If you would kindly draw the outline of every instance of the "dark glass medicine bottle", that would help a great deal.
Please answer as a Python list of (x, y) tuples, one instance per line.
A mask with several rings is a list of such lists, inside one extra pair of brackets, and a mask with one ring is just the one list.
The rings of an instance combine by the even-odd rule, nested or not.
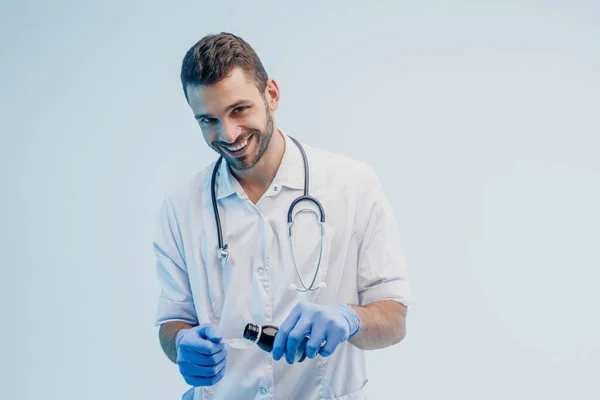
[[(248, 323), (244, 330), (243, 337), (248, 340), (257, 344), (259, 348), (267, 352), (272, 352), (274, 340), (276, 334), (278, 330), (278, 326), (266, 325), (261, 326), (250, 323)], [(300, 344), (294, 360), (296, 362), (302, 362), (306, 357), (305, 349), (308, 338), (304, 338)]]

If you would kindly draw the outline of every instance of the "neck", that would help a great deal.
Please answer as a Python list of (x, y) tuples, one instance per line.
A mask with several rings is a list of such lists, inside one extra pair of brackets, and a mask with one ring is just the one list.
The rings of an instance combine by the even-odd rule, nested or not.
[(268, 148), (261, 159), (255, 166), (248, 170), (232, 170), (232, 174), (236, 177), (246, 192), (255, 193), (259, 194), (258, 198), (264, 193), (272, 182), (280, 166), (285, 150), (285, 140), (276, 125)]

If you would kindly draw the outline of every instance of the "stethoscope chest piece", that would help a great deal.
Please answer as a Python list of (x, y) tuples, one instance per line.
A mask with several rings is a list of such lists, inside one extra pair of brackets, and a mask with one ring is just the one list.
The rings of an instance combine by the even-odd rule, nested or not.
[(230, 253), (229, 250), (229, 245), (227, 244), (226, 243), (223, 247), (219, 248), (218, 254), (218, 258), (220, 259), (222, 264), (224, 264), (228, 262)]

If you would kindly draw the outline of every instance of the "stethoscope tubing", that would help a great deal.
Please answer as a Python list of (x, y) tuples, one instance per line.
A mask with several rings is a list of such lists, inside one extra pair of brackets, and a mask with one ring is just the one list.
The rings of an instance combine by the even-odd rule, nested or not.
[[(307, 288), (302, 280), (295, 262), (295, 257), (292, 250), (292, 256), (297, 273), (304, 289), (297, 288), (300, 292), (312, 291), (314, 283), (320, 267), (323, 245), (323, 241), (325, 217), (324, 209), (321, 203), (315, 198), (309, 195), (309, 181), (310, 175), (307, 157), (304, 148), (295, 138), (288, 136), (300, 150), (303, 159), (304, 175), (304, 184), (303, 195), (295, 199), (291, 204), (288, 210), (288, 227), (291, 247), (291, 239), (292, 233), (291, 229), (293, 217), (293, 211), (295, 206), (302, 201), (309, 201), (316, 205), (319, 211), (319, 217), (321, 228), (321, 239), (318, 266), (310, 286)], [(213, 169), (211, 179), (211, 197), (214, 216), (217, 230), (218, 242), (218, 250), (219, 248), (218, 258), (226, 262), (229, 257), (229, 245), (224, 243), (221, 223), (216, 197), (216, 176), (224, 156), (220, 156)]]

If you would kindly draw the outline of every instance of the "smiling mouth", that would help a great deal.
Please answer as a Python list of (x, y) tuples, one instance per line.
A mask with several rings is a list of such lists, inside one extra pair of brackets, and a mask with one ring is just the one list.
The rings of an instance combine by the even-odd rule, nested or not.
[(233, 155), (237, 155), (242, 154), (249, 144), (253, 135), (251, 135), (248, 137), (242, 142), (238, 144), (233, 146), (221, 145), (221, 147), (225, 149), (228, 152)]
[(232, 152), (238, 151), (244, 148), (248, 144), (248, 140), (247, 138), (244, 142), (236, 146), (231, 147), (227, 146), (224, 146), (226, 149)]

